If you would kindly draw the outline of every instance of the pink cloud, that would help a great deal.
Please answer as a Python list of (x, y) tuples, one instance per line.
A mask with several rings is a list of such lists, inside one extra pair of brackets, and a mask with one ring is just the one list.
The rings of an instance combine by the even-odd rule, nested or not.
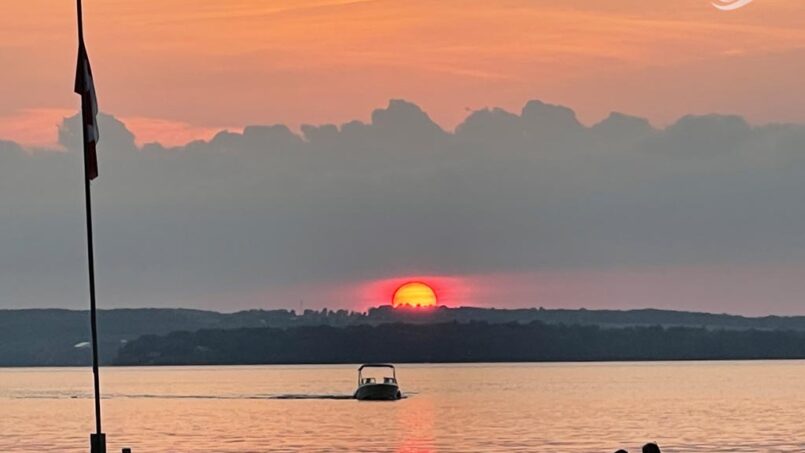
[(198, 126), (182, 121), (175, 121), (157, 118), (139, 117), (122, 117), (121, 120), (134, 135), (137, 145), (141, 146), (146, 143), (157, 142), (165, 146), (179, 146), (195, 140), (211, 140), (215, 134), (225, 129), (227, 130), (240, 132), (242, 128), (228, 127), (210, 127)]
[[(56, 150), (64, 149), (58, 142), (58, 128), (65, 118), (70, 117), (76, 114), (75, 110), (59, 108), (38, 108), (36, 109), (25, 109), (0, 117), (0, 139), (13, 141), (29, 148), (42, 148)], [(179, 146), (195, 140), (209, 140), (221, 130), (240, 131), (238, 127), (213, 127), (197, 126), (186, 122), (155, 118), (133, 116), (119, 118), (134, 135), (137, 144), (141, 146), (146, 143), (157, 142), (165, 146)]]
[(27, 147), (55, 149), (62, 149), (58, 142), (58, 127), (65, 118), (75, 114), (75, 110), (55, 108), (39, 108), (37, 109), (25, 109), (18, 112), (0, 117), (0, 139), (13, 141)]

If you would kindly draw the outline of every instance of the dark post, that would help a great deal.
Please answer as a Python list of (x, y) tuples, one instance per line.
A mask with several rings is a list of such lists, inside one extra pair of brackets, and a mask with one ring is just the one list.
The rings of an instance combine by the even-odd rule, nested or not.
[(88, 258), (89, 274), (90, 296), (90, 312), (93, 370), (95, 418), (96, 433), (91, 435), (91, 453), (106, 453), (105, 436), (102, 431), (100, 395), (99, 368), (96, 311), (94, 267), (94, 257), (92, 223), (90, 180), (85, 177), (86, 220), (87, 224)]
[[(87, 173), (87, 166), (85, 161), (85, 196), (87, 237), (90, 303), (90, 315), (94, 390), (95, 416), (96, 431), (91, 436), (91, 453), (106, 453), (105, 435), (102, 431), (100, 395), (99, 367), (98, 350), (95, 285), (94, 257), (91, 200), (90, 179)], [(83, 45), (83, 17), (81, 0), (77, 0), (78, 32), (79, 42)], [(83, 136), (84, 148), (84, 158), (86, 161), (89, 146), (88, 137)], [(86, 121), (86, 106), (82, 104), (82, 121)], [(87, 130), (84, 126), (82, 133), (86, 135)]]

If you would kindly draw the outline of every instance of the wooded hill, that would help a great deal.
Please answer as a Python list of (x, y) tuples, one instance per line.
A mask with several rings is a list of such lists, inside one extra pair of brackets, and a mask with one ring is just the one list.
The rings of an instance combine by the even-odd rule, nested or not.
[[(805, 317), (773, 317), (752, 318), (730, 315), (654, 310), (582, 310), (453, 308), (440, 307), (430, 310), (397, 310), (386, 306), (370, 309), (366, 314), (341, 310), (306, 310), (302, 313), (286, 310), (255, 310), (232, 313), (182, 309), (120, 309), (99, 311), (100, 350), (103, 363), (110, 363), (115, 360), (121, 346), (144, 335), (163, 335), (177, 331), (194, 332), (204, 329), (221, 330), (247, 328), (275, 328), (284, 329), (309, 326), (348, 327), (397, 323), (414, 324), (433, 324), (483, 322), (491, 324), (519, 323), (526, 324), (536, 321), (552, 324), (595, 326), (610, 328), (644, 326), (687, 327), (734, 330), (782, 330), (805, 331)], [(88, 312), (51, 309), (38, 310), (0, 310), (0, 366), (51, 366), (84, 365), (90, 363), (89, 349), (75, 346), (89, 340)]]
[(689, 360), (766, 359), (805, 359), (805, 331), (717, 330), (686, 327), (634, 327), (604, 328), (597, 326), (546, 324), (542, 322), (499, 324), (473, 322), (438, 324), (390, 324), (336, 328), (330, 326), (220, 330), (202, 330), (195, 332), (176, 332), (163, 336), (144, 336), (123, 346), (116, 363), (123, 365), (197, 365), (266, 364), (357, 363), (370, 362), (511, 362)]

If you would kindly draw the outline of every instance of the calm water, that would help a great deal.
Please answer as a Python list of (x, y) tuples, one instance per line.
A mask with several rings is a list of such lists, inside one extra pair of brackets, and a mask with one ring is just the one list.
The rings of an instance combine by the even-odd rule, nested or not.
[[(143, 368), (109, 368), (103, 370), (105, 425), (111, 453), (130, 445), (134, 452), (261, 452), (265, 451), (434, 452), (612, 452), (619, 446), (635, 452), (644, 441), (655, 440), (668, 452), (740, 452), (805, 451), (805, 362), (684, 363), (425, 365), (402, 365), (397, 369), (402, 388), (410, 397), (398, 402), (359, 402), (341, 398), (353, 392), (356, 376), (353, 366), (291, 366)], [(87, 435), (93, 428), (90, 372), (84, 369), (0, 369), (0, 452), (87, 451)]]

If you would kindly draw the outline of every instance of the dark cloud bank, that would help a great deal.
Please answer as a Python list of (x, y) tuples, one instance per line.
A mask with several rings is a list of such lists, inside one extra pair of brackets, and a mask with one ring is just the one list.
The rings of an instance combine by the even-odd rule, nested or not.
[[(242, 134), (222, 132), (209, 142), (198, 141), (169, 150), (156, 143), (137, 148), (132, 134), (116, 118), (101, 118), (100, 175), (94, 190), (100, 291), (109, 306), (199, 305), (227, 309), (227, 294), (250, 292), (262, 295), (251, 306), (293, 305), (294, 301), (272, 300), (270, 288), (286, 285), (347, 282), (407, 274), (447, 274), (658, 266), (785, 263), (805, 264), (805, 127), (798, 125), (751, 126), (738, 116), (686, 116), (664, 130), (654, 129), (646, 120), (617, 113), (590, 127), (580, 124), (571, 109), (531, 101), (517, 114), (496, 109), (473, 112), (454, 132), (444, 131), (414, 104), (393, 100), (387, 108), (374, 111), (371, 122), (302, 127), (299, 135), (282, 126), (248, 126)], [(50, 306), (84, 307), (86, 298), (82, 174), (76, 117), (63, 123), (59, 137), (69, 152), (30, 152), (11, 142), (0, 142), (0, 307)]]

